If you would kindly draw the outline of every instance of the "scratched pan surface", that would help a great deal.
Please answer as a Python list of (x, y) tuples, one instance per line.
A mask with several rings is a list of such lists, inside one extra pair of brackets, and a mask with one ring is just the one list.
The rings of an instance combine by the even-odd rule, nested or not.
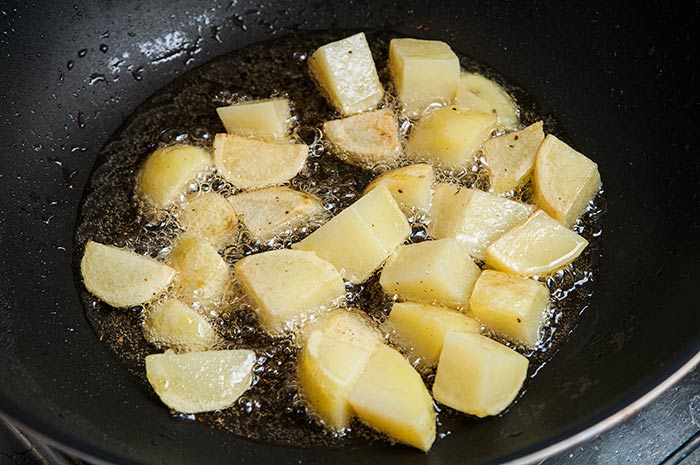
[[(4, 2), (0, 7), (0, 301), (0, 411), (70, 450), (103, 462), (151, 464), (231, 463), (321, 463), (481, 464), (533, 459), (564, 441), (581, 439), (587, 431), (639, 400), (691, 362), (700, 348), (700, 320), (696, 295), (700, 278), (700, 158), (696, 127), (700, 124), (696, 72), (698, 61), (697, 6), (609, 4), (601, 1), (572, 6), (561, 2), (342, 2), (204, 2), (175, 0), (168, 2)], [(217, 56), (255, 42), (289, 34), (331, 29), (356, 30), (389, 29), (406, 36), (443, 39), (461, 52), (484, 62), (524, 88), (561, 123), (573, 145), (598, 162), (605, 181), (607, 209), (603, 244), (593, 300), (569, 340), (529, 385), (528, 394), (504, 416), (457, 428), (427, 455), (379, 443), (347, 449), (282, 447), (250, 441), (192, 422), (175, 420), (100, 343), (86, 321), (72, 272), (73, 232), (83, 190), (100, 147), (142, 101), (173, 79)]]

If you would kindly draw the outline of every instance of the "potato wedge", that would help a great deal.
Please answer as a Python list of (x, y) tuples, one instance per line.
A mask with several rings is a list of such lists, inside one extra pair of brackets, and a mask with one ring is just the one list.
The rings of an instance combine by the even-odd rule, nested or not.
[(147, 379), (164, 404), (176, 411), (184, 413), (197, 413), (224, 409), (230, 407), (251, 385), (253, 368), (256, 360), (255, 353), (250, 350), (225, 350), (176, 354), (169, 349), (166, 353), (149, 355), (145, 358)]
[(496, 194), (505, 193), (513, 191), (523, 184), (531, 173), (535, 162), (537, 151), (544, 138), (543, 123), (539, 121), (524, 129), (508, 133), (485, 141), (482, 148), (482, 154), (487, 166), (491, 187)]
[(231, 134), (216, 134), (213, 145), (215, 165), (218, 173), (238, 189), (251, 189), (265, 187), (282, 183), (287, 181), (296, 175), (304, 166), (308, 153), (308, 148), (305, 144), (268, 142), (252, 139)]
[(390, 40), (389, 53), (389, 66), (393, 82), (400, 101), (403, 108), (410, 117), (420, 117), (429, 106), (446, 105), (452, 102), (460, 79), (460, 65), (459, 60), (448, 44), (440, 41), (405, 38), (399, 38)]
[(398, 442), (412, 446), (424, 451), (429, 449), (434, 441), (436, 430), (436, 415), (433, 405), (433, 401), (420, 376), (400, 353), (388, 346), (380, 345), (370, 358), (363, 372), (350, 391), (348, 399), (358, 418), (371, 427), (385, 434)]
[(425, 366), (433, 366), (437, 364), (443, 344), (444, 336), (449, 332), (472, 332), (479, 333), (481, 326), (477, 321), (460, 312), (447, 308), (411, 302), (398, 302), (393, 304), (388, 320), (388, 326), (396, 332), (392, 338), (406, 353), (410, 353), (420, 359), (420, 363)]
[(480, 272), (479, 268), (456, 240), (449, 238), (400, 246), (387, 261), (380, 275), (380, 285), (386, 293), (397, 295), (403, 300), (444, 306), (452, 308), (468, 308), (469, 299), (474, 284)]
[(479, 74), (466, 72), (461, 74), (454, 101), (454, 105), (462, 110), (474, 110), (496, 115), (498, 120), (497, 127), (510, 130), (518, 129), (520, 124), (518, 107), (510, 96), (498, 83)]
[(361, 113), (341, 119), (326, 121), (323, 125), (323, 132), (328, 140), (335, 149), (332, 153), (341, 160), (365, 169), (372, 169), (378, 166), (395, 164), (401, 154), (401, 145), (399, 137), (399, 129), (396, 117), (392, 111), (387, 109), (382, 109)]
[(373, 352), (375, 348), (384, 342), (382, 335), (370, 318), (365, 313), (360, 310), (354, 309), (338, 308), (319, 316), (317, 320), (303, 328), (302, 332), (298, 334), (297, 339), (303, 345), (309, 334), (316, 331), (321, 332), (331, 337), (336, 340), (348, 343), (364, 349), (369, 352)]
[(549, 301), (549, 291), (545, 285), (531, 279), (492, 270), (485, 270), (481, 274), (474, 287), (470, 301), (470, 308), (474, 316), (489, 329), (515, 342), (522, 343), (531, 348), (537, 345), (539, 338), (539, 331)]
[(291, 119), (291, 113), (288, 98), (272, 98), (257, 101), (237, 103), (226, 107), (218, 107), (216, 111), (228, 133), (246, 137), (252, 137), (270, 141), (282, 141), (288, 136)]
[(271, 334), (276, 335), (294, 329), (296, 325), (313, 315), (331, 309), (341, 302), (345, 295), (345, 286), (340, 274), (331, 264), (320, 258), (314, 253), (300, 250), (280, 249), (247, 256), (236, 263), (235, 268), (236, 275), (246, 292), (252, 299), (259, 312), (261, 323), (265, 330)]
[(319, 218), (325, 214), (321, 200), (316, 196), (289, 188), (274, 186), (257, 190), (245, 192), (229, 197), (228, 200), (236, 211), (253, 239), (261, 243), (266, 242), (287, 231), (294, 231), (309, 221)]
[(413, 215), (417, 212), (426, 212), (430, 209), (432, 194), (432, 189), (435, 179), (434, 171), (432, 166), (428, 164), (414, 164), (388, 171), (375, 178), (368, 186), (365, 190), (365, 194), (381, 184), (387, 187), (405, 214), (409, 217)]
[(517, 226), (492, 243), (486, 250), (485, 259), (486, 265), (494, 269), (523, 276), (537, 276), (546, 275), (564, 267), (578, 257), (588, 244), (586, 240), (575, 232), (564, 227), (557, 221), (553, 219), (542, 210), (537, 210), (523, 223)]
[(481, 417), (498, 414), (510, 405), (519, 392), (527, 373), (528, 359), (506, 346), (479, 334), (449, 332), (445, 337), (433, 389), (433, 397), (439, 402), (462, 412)]
[(166, 290), (175, 277), (176, 270), (162, 263), (148, 257), (120, 248), (95, 242), (90, 240), (86, 245), (81, 262), (81, 274), (87, 290), (101, 300), (114, 307), (129, 307), (146, 303), (150, 301)]
[(187, 192), (189, 183), (193, 181), (198, 174), (209, 169), (212, 164), (211, 158), (205, 150), (189, 145), (176, 145), (158, 148), (149, 156), (140, 168), (136, 180), (136, 190), (139, 195), (146, 198), (153, 206), (159, 209), (167, 208)]
[(379, 80), (374, 61), (364, 33), (359, 33), (335, 42), (329, 43), (317, 49), (309, 59), (309, 70), (321, 92), (328, 102), (332, 106), (343, 115), (349, 115), (374, 108), (383, 98), (384, 90)]
[(238, 220), (237, 213), (231, 205), (222, 195), (215, 192), (206, 192), (189, 201), (183, 206), (178, 218), (179, 225), (188, 234), (206, 240), (213, 245), (216, 249), (220, 249), (235, 242)]
[(574, 224), (586, 209), (590, 201), (594, 198), (601, 186), (601, 181), (597, 164), (551, 134), (548, 134), (538, 149), (533, 176), (533, 188), (534, 198), (537, 204), (552, 217), (568, 227)]
[(218, 339), (217, 333), (207, 319), (186, 304), (176, 299), (169, 299), (147, 308), (143, 323), (143, 333), (146, 340), (160, 347), (166, 347), (174, 349), (180, 352), (203, 351), (211, 349), (216, 343)]

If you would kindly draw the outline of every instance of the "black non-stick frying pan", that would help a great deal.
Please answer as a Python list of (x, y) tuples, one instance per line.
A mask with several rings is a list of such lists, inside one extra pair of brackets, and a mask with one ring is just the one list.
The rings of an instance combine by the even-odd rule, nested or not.
[[(365, 463), (485, 464), (519, 459), (532, 460), (582, 439), (630, 412), (697, 362), (700, 345), (700, 180), (697, 4), (592, 2), (393, 1), (245, 1), (208, 2), (181, 0), (164, 1), (78, 1), (72, 2), (3, 2), (0, 6), (0, 291), (0, 408), (9, 418), (71, 450), (101, 462), (152, 464)], [(362, 30), (390, 29), (404, 36), (442, 39), (459, 51), (486, 63), (526, 90), (562, 124), (573, 146), (597, 162), (603, 175), (607, 206), (601, 259), (592, 300), (566, 344), (529, 384), (527, 395), (505, 415), (457, 428), (428, 454), (380, 443), (352, 448), (291, 448), (249, 441), (195, 422), (174, 419), (100, 343), (85, 319), (72, 271), (73, 232), (82, 192), (101, 146), (140, 102), (173, 79), (212, 58), (254, 42), (282, 35), (329, 29)]]

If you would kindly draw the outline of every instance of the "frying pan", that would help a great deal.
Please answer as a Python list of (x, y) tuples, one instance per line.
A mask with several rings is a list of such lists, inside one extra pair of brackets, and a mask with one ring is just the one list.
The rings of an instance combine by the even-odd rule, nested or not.
[[(590, 2), (577, 3), (542, 0), (536, 2), (448, 1), (429, 3), (409, 1), (260, 1), (202, 2), (186, 0), (163, 1), (78, 1), (70, 2), (4, 2), (0, 9), (0, 136), (0, 264), (0, 410), (20, 425), (93, 462), (153, 464), (236, 463), (477, 464), (532, 461), (580, 441), (631, 413), (697, 363), (700, 341), (697, 293), (700, 275), (700, 161), (697, 138), (699, 125), (697, 4)], [(218, 55), (274, 36), (326, 29), (362, 30), (391, 29), (401, 35), (445, 40), (457, 50), (484, 62), (524, 88), (564, 127), (573, 146), (598, 162), (604, 181), (607, 212), (594, 296), (567, 342), (530, 382), (527, 394), (504, 416), (465, 425), (437, 444), (429, 454), (379, 443), (349, 448), (291, 448), (250, 441), (197, 423), (174, 419), (98, 341), (85, 319), (72, 271), (73, 232), (82, 192), (101, 146), (138, 104), (172, 79)]]

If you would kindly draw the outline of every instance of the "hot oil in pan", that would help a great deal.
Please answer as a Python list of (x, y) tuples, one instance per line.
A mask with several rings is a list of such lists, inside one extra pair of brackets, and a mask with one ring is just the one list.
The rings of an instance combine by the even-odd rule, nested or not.
[[(129, 247), (155, 257), (165, 257), (178, 230), (174, 219), (148, 220), (141, 212), (141, 206), (134, 199), (134, 176), (141, 162), (157, 147), (165, 144), (186, 143), (209, 147), (216, 133), (225, 131), (214, 109), (238, 100), (286, 96), (292, 101), (296, 138), (310, 146), (310, 156), (305, 169), (290, 182), (290, 186), (319, 196), (330, 213), (335, 214), (355, 201), (374, 175), (339, 161), (328, 153), (318, 129), (323, 121), (335, 117), (309, 79), (306, 60), (317, 47), (340, 37), (336, 32), (291, 36), (251, 46), (216, 59), (188, 73), (157, 92), (135, 112), (103, 148), (86, 191), (76, 232), (76, 249), (80, 255), (87, 240)], [(229, 313), (212, 316), (212, 320), (226, 340), (224, 347), (254, 348), (258, 357), (254, 385), (231, 409), (196, 415), (196, 420), (252, 439), (299, 446), (342, 445), (381, 438), (355, 421), (349, 434), (340, 436), (326, 432), (307, 412), (298, 392), (295, 376), (296, 348), (292, 339), (272, 339), (259, 329), (255, 313), (234, 299)], [(550, 323), (543, 330), (543, 345), (533, 353), (517, 348), (530, 356), (531, 375), (553, 355), (588, 304), (601, 242), (603, 199), (600, 194), (576, 228), (591, 244), (576, 262), (548, 279), (552, 300)], [(99, 337), (144, 385), (144, 389), (152, 391), (145, 378), (144, 357), (161, 351), (146, 342), (141, 333), (141, 307), (118, 311), (98, 301), (80, 286), (87, 317)], [(464, 69), (479, 72), (499, 82), (515, 97), (521, 109), (521, 121), (526, 125), (542, 119), (547, 133), (565, 136), (555, 120), (543, 114), (523, 90), (506, 82), (495, 72), (465, 56), (460, 56)], [(382, 293), (376, 276), (364, 284), (347, 290), (349, 303), (366, 311), (379, 323), (386, 319), (392, 301)], [(367, 35), (384, 85), (390, 87), (386, 68), (389, 33), (374, 33)], [(221, 251), (231, 265), (244, 256), (270, 247), (253, 245), (241, 230), (241, 243)], [(439, 414), (438, 437), (448, 435), (452, 425), (478, 420), (443, 407)], [(486, 180), (476, 166), (457, 176), (441, 174), (439, 178), (469, 186), (484, 187)], [(230, 186), (211, 176), (204, 176), (191, 187), (195, 190), (214, 190), (230, 195)], [(272, 247), (281, 247), (299, 239), (307, 232), (280, 237)], [(425, 229), (415, 222), (411, 240), (418, 241), (425, 239)], [(422, 374), (430, 387), (435, 373), (428, 371)], [(530, 194), (525, 188), (517, 197), (526, 201)], [(401, 131), (406, 132), (411, 128), (405, 120)]]

